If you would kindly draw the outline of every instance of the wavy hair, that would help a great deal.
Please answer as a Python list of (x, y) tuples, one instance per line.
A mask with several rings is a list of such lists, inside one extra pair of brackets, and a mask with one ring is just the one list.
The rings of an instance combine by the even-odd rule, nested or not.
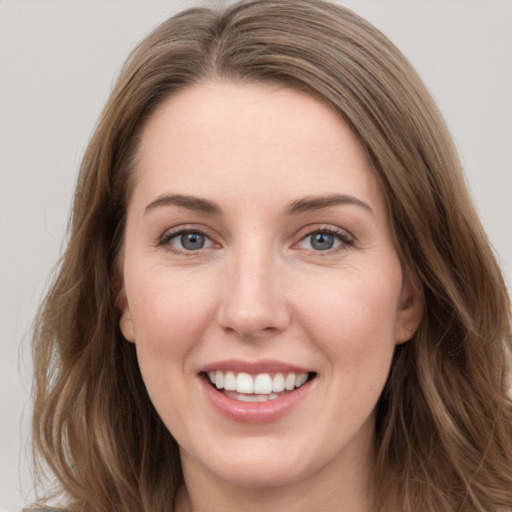
[(182, 478), (177, 444), (154, 410), (139, 372), (134, 345), (125, 341), (120, 333), (115, 291), (119, 281), (118, 262), (141, 130), (157, 106), (180, 89), (209, 80), (228, 80), (240, 83), (276, 82), (308, 93), (336, 111), (352, 130), (366, 151), (386, 196), (400, 258), (426, 299), (424, 317), (412, 340), (396, 348), (389, 378), (377, 407), (375, 438), (376, 463), (373, 478), (376, 509), (412, 512), (497, 511), (512, 506), (512, 411), (508, 380), (512, 342), (509, 298), (500, 270), (471, 202), (456, 151), (438, 109), (411, 65), (393, 44), (373, 26), (345, 8), (319, 0), (245, 0), (226, 7), (188, 9), (162, 23), (130, 55), (112, 91), (82, 161), (69, 226), (67, 247), (36, 319), (33, 338), (34, 382), (33, 448), (38, 476), (52, 475), (54, 487), (41, 498), (43, 504), (61, 497), (63, 510), (101, 512), (170, 511)]

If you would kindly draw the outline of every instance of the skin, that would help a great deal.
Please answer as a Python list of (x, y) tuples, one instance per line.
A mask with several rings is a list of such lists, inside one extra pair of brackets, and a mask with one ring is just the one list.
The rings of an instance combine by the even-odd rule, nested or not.
[[(165, 101), (145, 125), (139, 150), (134, 191), (129, 201), (122, 268), (121, 330), (128, 341), (135, 343), (141, 371), (153, 404), (180, 446), (185, 482), (175, 510), (270, 510), (281, 511), (324, 510), (369, 511), (375, 405), (386, 382), (395, 345), (409, 340), (421, 318), (421, 300), (404, 277), (393, 238), (385, 199), (363, 150), (354, 135), (333, 111), (309, 96), (286, 87), (215, 82), (192, 86)], [(304, 367), (317, 373), (304, 399), (280, 420), (259, 425), (238, 423), (219, 414), (207, 400), (197, 372), (205, 364), (230, 359), (249, 361), (272, 359)], [(294, 201), (343, 193), (365, 204), (338, 204), (286, 214)], [(216, 203), (222, 213), (213, 213), (159, 201), (165, 193), (200, 197)], [(181, 243), (179, 229), (205, 231), (205, 247), (187, 252)], [(335, 232), (333, 248), (321, 251), (312, 245), (311, 230)]]

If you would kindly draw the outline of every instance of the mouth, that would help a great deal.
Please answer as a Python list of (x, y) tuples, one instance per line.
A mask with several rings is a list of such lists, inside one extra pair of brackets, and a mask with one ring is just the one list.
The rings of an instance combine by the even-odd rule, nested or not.
[(316, 377), (316, 372), (272, 372), (252, 374), (247, 372), (238, 372), (227, 370), (216, 370), (201, 373), (202, 378), (215, 390), (229, 398), (240, 402), (253, 403), (265, 402), (275, 400), (290, 394), (302, 387)]
[(233, 359), (215, 362), (202, 367), (198, 374), (198, 378), (207, 400), (215, 411), (228, 420), (241, 424), (271, 424), (287, 417), (302, 404), (311, 404), (315, 394), (317, 373), (304, 367), (297, 366), (281, 361), (272, 360), (246, 361)]

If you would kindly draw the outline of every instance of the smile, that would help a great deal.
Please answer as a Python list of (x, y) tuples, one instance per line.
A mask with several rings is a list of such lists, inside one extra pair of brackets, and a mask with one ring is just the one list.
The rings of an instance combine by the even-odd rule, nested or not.
[(316, 385), (316, 372), (279, 362), (269, 361), (261, 361), (257, 363), (252, 363), (237, 361), (225, 361), (212, 364), (202, 368), (198, 375), (205, 396), (213, 408), (225, 418), (238, 423), (253, 424), (272, 423), (285, 417), (309, 396)]
[(286, 373), (278, 372), (273, 374), (267, 373), (261, 373), (254, 375), (244, 372), (236, 373), (232, 371), (224, 371), (218, 370), (209, 372), (205, 375), (209, 381), (217, 390), (222, 391), (227, 396), (235, 400), (246, 402), (261, 402), (277, 399), (286, 394), (304, 385), (310, 376), (309, 372), (303, 372), (299, 373), (291, 372)]

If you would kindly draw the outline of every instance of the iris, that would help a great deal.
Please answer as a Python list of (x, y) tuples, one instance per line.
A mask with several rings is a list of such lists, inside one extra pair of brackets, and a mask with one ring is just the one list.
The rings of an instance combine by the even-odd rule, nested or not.
[(183, 248), (187, 250), (198, 250), (203, 248), (205, 244), (205, 236), (201, 234), (196, 232), (190, 233), (185, 233), (180, 236), (180, 241)]
[(323, 233), (317, 233), (310, 235), (311, 239), (310, 243), (312, 248), (319, 251), (326, 250), (333, 248), (335, 240), (334, 234)]

